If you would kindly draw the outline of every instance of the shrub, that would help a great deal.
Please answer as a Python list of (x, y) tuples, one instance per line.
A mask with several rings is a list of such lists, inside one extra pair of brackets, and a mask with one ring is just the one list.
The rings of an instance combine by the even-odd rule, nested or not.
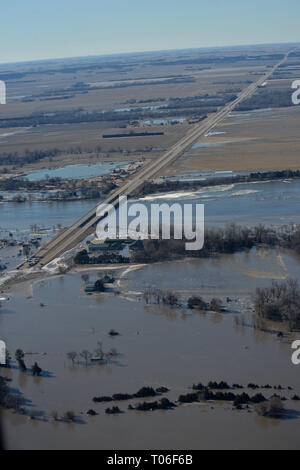
[(193, 296), (188, 299), (188, 308), (191, 309), (195, 309), (202, 310), (204, 311), (208, 309), (207, 306), (206, 302), (202, 299), (202, 297)]
[(280, 398), (276, 396), (273, 396), (270, 400), (270, 401), (266, 403), (266, 402), (258, 404), (255, 407), (256, 412), (261, 416), (263, 416), (275, 418), (282, 418), (284, 411), (284, 407)]

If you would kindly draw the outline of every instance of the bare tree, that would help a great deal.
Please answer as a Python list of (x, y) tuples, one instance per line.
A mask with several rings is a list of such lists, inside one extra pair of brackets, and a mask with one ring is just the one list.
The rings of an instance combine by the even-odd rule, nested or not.
[(107, 354), (106, 352), (106, 357), (110, 358), (114, 358), (118, 356), (118, 352), (117, 352), (116, 348), (111, 348), (111, 349)]
[(64, 417), (65, 421), (72, 422), (74, 422), (75, 418), (75, 413), (72, 411), (68, 411), (64, 413)]
[(164, 304), (172, 306), (177, 306), (179, 303), (179, 298), (176, 293), (170, 291), (165, 293), (164, 292), (162, 300)]
[(221, 300), (217, 298), (213, 298), (210, 303), (210, 310), (214, 312), (218, 312), (218, 313), (222, 312), (222, 305)]
[(146, 289), (145, 290), (143, 293), (143, 297), (145, 301), (146, 304), (149, 304), (151, 301), (159, 305), (163, 300), (164, 294), (160, 289), (151, 287)]
[(103, 360), (105, 355), (105, 354), (102, 347), (102, 342), (98, 341), (97, 344), (97, 349), (95, 350), (95, 354), (98, 359)]
[(73, 366), (77, 357), (77, 352), (73, 351), (71, 351), (67, 353), (67, 357), (71, 362), (72, 360)]
[(277, 418), (281, 418), (284, 412), (284, 407), (282, 402), (280, 398), (276, 396), (273, 396), (268, 403), (261, 403), (256, 405), (255, 407), (255, 411), (256, 411), (258, 415), (263, 416)]
[(88, 350), (83, 350), (80, 354), (81, 358), (82, 356), (85, 361), (86, 365), (87, 366), (90, 359), (91, 359), (92, 355)]
[(15, 355), (15, 357), (19, 365), (20, 369), (24, 372), (26, 372), (27, 369), (24, 360), (25, 355), (24, 353), (21, 349), (17, 349)]
[(58, 412), (55, 410), (54, 409), (51, 413), (51, 416), (54, 421), (57, 421), (58, 419)]

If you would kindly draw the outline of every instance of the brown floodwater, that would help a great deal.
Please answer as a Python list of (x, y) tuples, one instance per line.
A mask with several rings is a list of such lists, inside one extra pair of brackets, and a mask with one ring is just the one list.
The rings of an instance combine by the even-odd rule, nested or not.
[[(281, 341), (273, 334), (255, 330), (250, 327), (236, 325), (234, 318), (243, 314), (251, 318), (251, 296), (258, 286), (269, 285), (272, 279), (281, 279), (300, 276), (300, 260), (287, 252), (275, 250), (254, 250), (250, 253), (243, 253), (211, 259), (170, 262), (116, 271), (118, 295), (111, 293), (88, 296), (84, 293), (83, 271), (41, 281), (24, 283), (10, 293), (10, 301), (2, 306), (0, 313), (1, 339), (5, 340), (11, 352), (21, 347), (26, 352), (25, 363), (30, 367), (36, 360), (46, 373), (44, 378), (36, 378), (19, 371), (15, 363), (4, 373), (12, 379), (11, 387), (19, 390), (27, 400), (26, 409), (40, 411), (44, 414), (33, 421), (27, 417), (5, 412), (3, 421), (7, 448), (14, 449), (231, 449), (257, 448), (264, 449), (299, 449), (300, 405), (290, 400), (285, 403), (285, 419), (279, 420), (259, 417), (254, 413), (233, 410), (230, 404), (205, 403), (181, 406), (172, 411), (140, 412), (127, 410), (128, 402), (116, 403), (124, 413), (116, 416), (108, 416), (103, 412), (108, 405), (92, 403), (93, 396), (135, 392), (143, 386), (167, 386), (171, 391), (166, 396), (175, 401), (181, 393), (188, 393), (193, 383), (225, 380), (229, 383), (239, 383), (246, 385), (250, 382), (294, 387), (293, 393), (286, 390), (281, 393), (287, 397), (300, 392), (300, 368), (291, 364), (291, 343), (298, 335), (291, 335)], [(229, 306), (232, 311), (224, 314), (192, 313), (183, 308), (173, 309), (151, 305), (145, 306), (139, 295), (149, 285), (179, 291), (183, 302), (189, 295), (198, 293), (209, 299), (214, 296), (231, 297), (233, 301)], [(96, 364), (86, 367), (82, 361), (73, 365), (65, 358), (68, 351), (96, 350), (97, 341), (102, 341), (105, 352), (114, 347), (120, 354), (116, 359), (104, 365)], [(48, 416), (54, 409), (61, 415), (68, 410), (73, 410), (78, 418), (78, 423), (53, 422)], [(120, 336), (111, 339), (107, 332), (113, 328), (120, 332)], [(99, 270), (88, 271), (91, 282), (97, 279)], [(85, 413), (91, 408), (98, 412), (99, 416), (89, 417)], [(274, 392), (262, 391), (267, 397)]]

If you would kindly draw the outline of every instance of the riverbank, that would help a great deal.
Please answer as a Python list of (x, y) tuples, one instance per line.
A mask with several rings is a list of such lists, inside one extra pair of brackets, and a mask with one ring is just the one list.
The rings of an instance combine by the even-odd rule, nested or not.
[(200, 188), (211, 187), (222, 185), (229, 185), (243, 183), (259, 182), (292, 179), (300, 179), (300, 170), (293, 170), (287, 169), (282, 171), (271, 171), (242, 174), (232, 176), (228, 175), (225, 177), (211, 177), (185, 181), (167, 180), (160, 182), (146, 181), (141, 188), (140, 188), (132, 195), (136, 197), (141, 197), (153, 194), (176, 192), (187, 190), (194, 191)]
[[(124, 183), (129, 176), (134, 173), (142, 166), (142, 162), (132, 163), (123, 168), (114, 170), (112, 174), (108, 175), (76, 180), (56, 178), (44, 180), (27, 181), (24, 177), (20, 179), (10, 178), (0, 181), (1, 202), (8, 203), (40, 202), (93, 200), (99, 201), (101, 194), (105, 194)], [(286, 182), (299, 181), (300, 177), (300, 170), (293, 171), (288, 169), (283, 171), (271, 171), (259, 173), (241, 174), (232, 176), (206, 177), (199, 179), (185, 181), (179, 180), (168, 180), (160, 182), (156, 181), (148, 181), (139, 189), (130, 195), (135, 198), (151, 198), (151, 196), (160, 196), (166, 199), (185, 197), (187, 191), (191, 196), (201, 190), (206, 189), (210, 192), (214, 188), (222, 187), (229, 189), (235, 185), (248, 185), (258, 183)], [(6, 193), (13, 193), (13, 196), (5, 197)]]

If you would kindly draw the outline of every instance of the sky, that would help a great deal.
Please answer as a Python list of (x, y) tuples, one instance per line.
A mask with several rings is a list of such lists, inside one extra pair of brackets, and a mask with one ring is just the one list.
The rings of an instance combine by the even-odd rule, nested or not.
[(300, 42), (300, 30), (299, 26), (300, 10), (299, 0), (167, 0), (0, 0), (0, 63), (45, 59), (108, 54), (128, 52), (238, 45), (290, 42)]

